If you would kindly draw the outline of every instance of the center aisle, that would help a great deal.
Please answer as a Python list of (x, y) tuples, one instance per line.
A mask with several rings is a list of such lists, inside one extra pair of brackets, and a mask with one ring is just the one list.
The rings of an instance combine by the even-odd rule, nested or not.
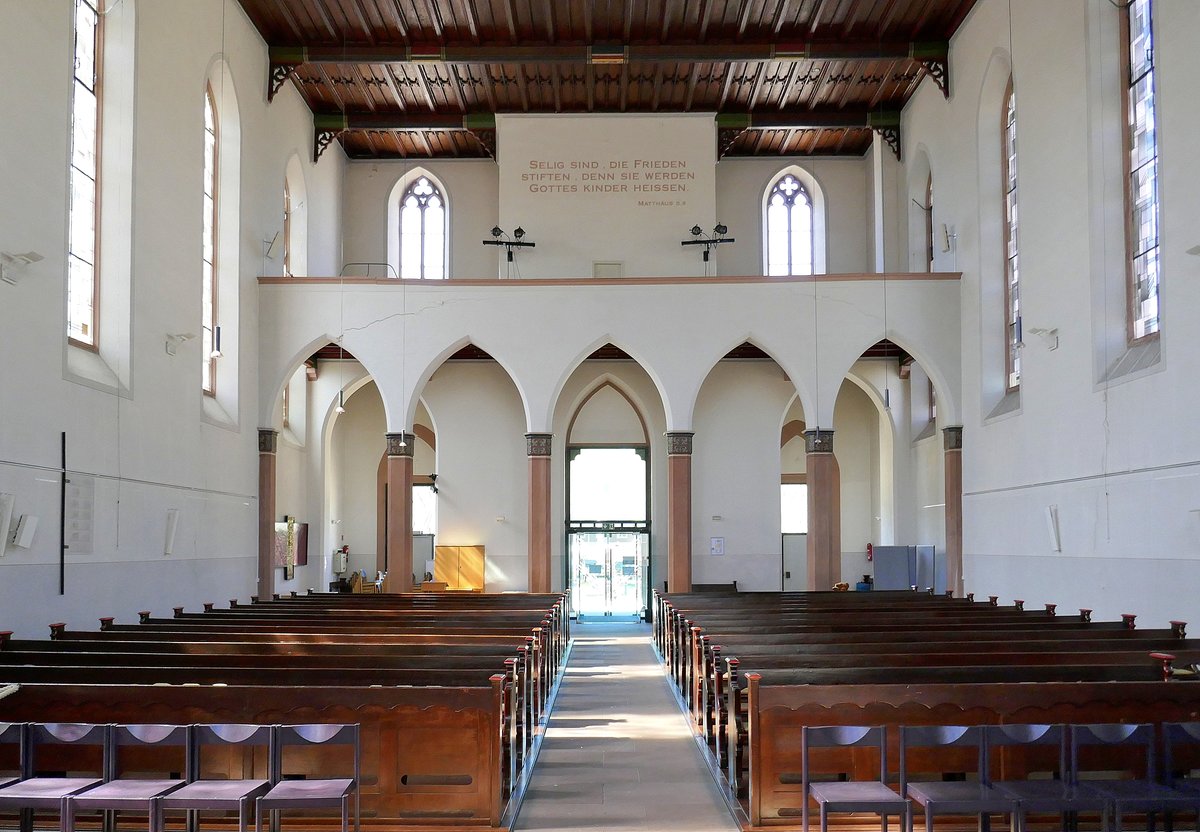
[(608, 622), (572, 624), (574, 645), (515, 830), (677, 830), (725, 832), (737, 829), (704, 763), (650, 644), (651, 630), (646, 624)]

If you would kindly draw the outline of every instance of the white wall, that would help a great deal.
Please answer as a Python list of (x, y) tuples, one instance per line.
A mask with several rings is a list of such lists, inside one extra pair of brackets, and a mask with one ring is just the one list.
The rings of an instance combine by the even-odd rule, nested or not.
[[(287, 89), (269, 108), (265, 102), (266, 48), (235, 3), (228, 2), (222, 36), (220, 3), (137, 2), (133, 99), (123, 117), (132, 121), (133, 169), (127, 180), (105, 184), (128, 193), (132, 233), (128, 254), (132, 298), (120, 324), (130, 349), (103, 357), (111, 366), (68, 350), (65, 341), (67, 175), (72, 3), (56, 1), (0, 5), (0, 73), (11, 80), (0, 88), (0, 104), (7, 115), (0, 123), (0, 191), (10, 196), (0, 206), (0, 251), (39, 251), (44, 257), (17, 286), (0, 285), (0, 491), (16, 494), (18, 512), (37, 514), (42, 521), (32, 550), (8, 550), (0, 562), (0, 601), (4, 627), (23, 635), (43, 635), (50, 620), (91, 629), (102, 614), (130, 622), (139, 608), (167, 614), (178, 603), (195, 610), (203, 600), (245, 599), (255, 591), (257, 457), (258, 406), (258, 294), (255, 277), (263, 269), (261, 241), (281, 226), (282, 184), (287, 157), (307, 137), (312, 118), (294, 91)], [(167, 333), (199, 333), (202, 99), (206, 74), (223, 40), (241, 111), (240, 235), (223, 243), (235, 246), (241, 276), (231, 290), (240, 326), (225, 330), (220, 382), (241, 394), (223, 427), (201, 415), (199, 339), (188, 341), (171, 357), (164, 350)], [(69, 468), (96, 476), (92, 549), (79, 544), (67, 559), (67, 595), (58, 596), (58, 469), (60, 432), (67, 434)], [(328, 270), (340, 237), (341, 153), (332, 151), (319, 170), (306, 169), (311, 218), (309, 265)], [(166, 513), (172, 507), (181, 513), (175, 553), (163, 556)]]
[(871, 193), (869, 188), (870, 156), (862, 159), (724, 158), (717, 165), (717, 219), (727, 225), (736, 242), (717, 248), (718, 273), (730, 275), (760, 275), (764, 272), (763, 253), (764, 240), (762, 206), (764, 194), (781, 170), (796, 163), (813, 175), (821, 187), (826, 203), (827, 273), (858, 273), (874, 271), (869, 256), (868, 222)]
[[(310, 266), (310, 274), (337, 275), (344, 263), (386, 263), (388, 259), (387, 206), (390, 193), (400, 179), (417, 167), (428, 171), (444, 186), (451, 213), (448, 274), (451, 278), (485, 279), (497, 276), (497, 250), (482, 245), (482, 240), (490, 238), (490, 229), (498, 222), (498, 168), (493, 160), (465, 160), (407, 161), (352, 162), (347, 165), (344, 195), (345, 231), (342, 261), (328, 264), (326, 272), (319, 272)], [(376, 266), (369, 269), (372, 276), (385, 277), (384, 268)], [(367, 274), (367, 267), (354, 267), (348, 273)]]
[[(779, 590), (781, 577), (780, 490), (780, 430), (785, 410), (794, 394), (794, 386), (774, 361), (723, 360), (717, 364), (707, 378), (697, 400), (692, 465), (693, 489), (692, 525), (693, 549), (693, 581), (701, 583), (726, 583), (737, 579), (739, 590)], [(724, 538), (724, 555), (710, 555), (710, 538)]]
[(528, 482), (524, 410), (515, 386), (501, 366), (489, 360), (445, 363), (434, 374), (422, 392), (423, 401), (438, 429), (438, 545), (484, 545), (486, 558), (485, 591), (525, 590), (528, 586)]
[[(1194, 430), (1199, 353), (1192, 347), (1200, 314), (1200, 260), (1185, 253), (1200, 241), (1194, 219), (1200, 212), (1200, 175), (1191, 149), (1200, 126), (1192, 81), (1200, 67), (1200, 11), (1191, 0), (1155, 0), (1163, 316), (1160, 360), (1148, 369), (1106, 383), (1103, 376), (1124, 348), (1119, 315), (1108, 305), (1122, 281), (1121, 172), (1119, 91), (1116, 87), (1116, 9), (1105, 0), (1066, 0), (1050, 4), (1027, 0), (982, 0), (951, 44), (954, 95), (946, 102), (933, 86), (923, 85), (904, 113), (905, 142), (926, 147), (935, 176), (937, 215), (958, 230), (957, 250), (938, 258), (962, 269), (965, 579), (967, 590), (1071, 608), (1093, 606), (1099, 619), (1138, 612), (1140, 625), (1161, 626), (1171, 618), (1196, 619), (1200, 604), (1191, 589), (1200, 578), (1200, 436)], [(998, 125), (1002, 76), (988, 74), (1006, 67), (1010, 50), (1017, 101), (1023, 310), (1026, 336), (1020, 397), (1011, 413), (998, 413), (997, 374), (1002, 372), (1000, 266), (997, 245), (999, 157), (980, 125)], [(1046, 517), (1047, 505), (1059, 509), (1062, 552), (1052, 552)], [(1033, 327), (1058, 330), (1057, 347), (1029, 333)]]

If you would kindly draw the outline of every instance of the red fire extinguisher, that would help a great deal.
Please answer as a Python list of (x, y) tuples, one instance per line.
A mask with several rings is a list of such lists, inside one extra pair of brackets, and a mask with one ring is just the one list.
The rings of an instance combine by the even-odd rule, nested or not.
[(866, 547), (866, 551), (867, 561), (869, 562), (873, 561), (873, 544), (868, 543)]

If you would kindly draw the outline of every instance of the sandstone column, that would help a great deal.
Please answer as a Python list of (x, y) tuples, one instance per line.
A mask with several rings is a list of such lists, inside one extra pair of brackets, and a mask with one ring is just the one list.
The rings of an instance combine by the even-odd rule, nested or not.
[(412, 506), (413, 460), (415, 445), (415, 436), (409, 433), (387, 433), (386, 439), (388, 493), (387, 498), (387, 534), (386, 539), (388, 571), (383, 591), (400, 593), (412, 591), (413, 552), (412, 525)]
[(840, 471), (834, 451), (834, 430), (805, 430), (808, 509), (808, 533), (807, 537), (808, 569), (807, 589), (812, 590), (830, 590), (841, 578), (841, 558)]
[(668, 559), (667, 582), (669, 591), (673, 593), (689, 592), (691, 588), (692, 573), (691, 552), (692, 489), (691, 482), (691, 460), (694, 432), (666, 432), (668, 460)]
[(276, 462), (278, 432), (272, 429), (258, 429), (259, 460), (259, 535), (256, 594), (260, 599), (270, 600), (274, 592), (274, 536), (277, 484)]
[(947, 565), (947, 585), (945, 589), (951, 590), (956, 597), (962, 597), (964, 592), (963, 573), (962, 466), (962, 426), (952, 426), (944, 429), (944, 472), (945, 538)]
[(529, 460), (528, 571), (528, 587), (530, 592), (547, 593), (551, 591), (551, 462), (552, 433), (530, 433), (525, 435)]

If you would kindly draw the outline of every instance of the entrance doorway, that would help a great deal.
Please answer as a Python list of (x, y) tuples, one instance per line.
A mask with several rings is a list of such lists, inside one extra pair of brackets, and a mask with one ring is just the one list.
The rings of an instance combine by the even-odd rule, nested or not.
[(575, 530), (570, 534), (573, 608), (577, 614), (627, 617), (640, 616), (644, 608), (644, 588), (647, 583), (644, 573), (647, 565), (648, 534), (635, 531), (593, 531)]
[(570, 447), (568, 454), (567, 586), (569, 590), (572, 611), (576, 616), (643, 617), (648, 603), (650, 558), (647, 449), (643, 447)]

